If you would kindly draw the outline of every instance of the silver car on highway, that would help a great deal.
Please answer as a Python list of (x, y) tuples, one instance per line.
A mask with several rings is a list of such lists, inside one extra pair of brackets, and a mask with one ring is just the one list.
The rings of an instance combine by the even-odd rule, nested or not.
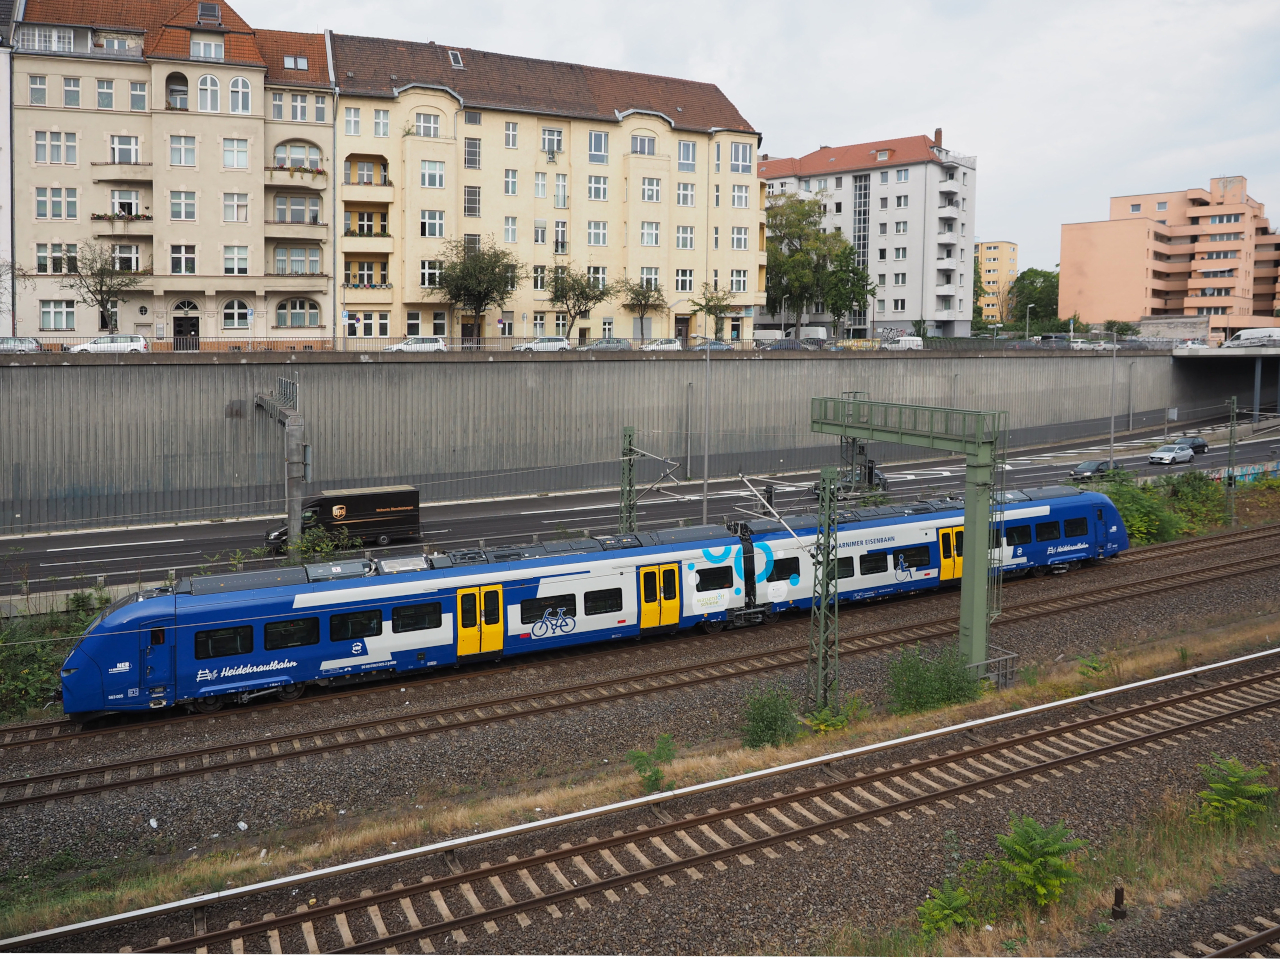
[(1149, 463), (1170, 465), (1181, 463), (1188, 463), (1194, 461), (1194, 454), (1190, 446), (1183, 444), (1165, 444), (1149, 455)]

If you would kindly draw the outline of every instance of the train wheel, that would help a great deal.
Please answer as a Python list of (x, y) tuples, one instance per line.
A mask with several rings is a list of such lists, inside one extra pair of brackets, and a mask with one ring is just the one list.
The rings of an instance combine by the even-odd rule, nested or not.
[(780, 619), (780, 612), (776, 610), (772, 610), (764, 614), (763, 621), (766, 624), (776, 624)]
[(212, 714), (220, 711), (223, 705), (221, 700), (216, 697), (210, 696), (195, 700), (194, 704), (196, 711), (206, 714)]
[(277, 695), (279, 700), (284, 701), (292, 701), (298, 699), (302, 694), (304, 690), (304, 684), (289, 684), (279, 690)]
[(1044, 566), (1035, 566), (1030, 572), (1032, 577), (1039, 578), (1045, 576), (1046, 570)]
[(708, 634), (716, 634), (722, 631), (725, 627), (725, 621), (703, 621), (700, 625), (703, 631)]

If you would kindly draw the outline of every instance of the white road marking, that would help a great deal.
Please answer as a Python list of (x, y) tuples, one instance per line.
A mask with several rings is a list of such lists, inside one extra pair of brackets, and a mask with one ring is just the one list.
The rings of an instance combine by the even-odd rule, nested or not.
[(65, 552), (69, 551), (111, 548), (127, 548), (140, 546), (184, 542), (184, 538), (126, 543), (97, 544), (73, 547), (51, 548), (45, 552)]
[(40, 567), (56, 567), (86, 563), (98, 563), (129, 562), (137, 560), (165, 557), (198, 556), (200, 551), (190, 551), (190, 552), (115, 558), (99, 558), (51, 563), (41, 563)]

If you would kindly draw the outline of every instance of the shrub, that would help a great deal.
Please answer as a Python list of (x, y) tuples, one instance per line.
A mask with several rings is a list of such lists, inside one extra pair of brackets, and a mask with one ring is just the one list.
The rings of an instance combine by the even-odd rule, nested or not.
[(1006, 879), (1011, 893), (1031, 901), (1040, 908), (1058, 901), (1067, 885), (1079, 879), (1079, 873), (1068, 858), (1071, 853), (1087, 845), (1087, 840), (1067, 840), (1068, 830), (1063, 821), (1046, 828), (1030, 816), (1011, 819), (1009, 835), (997, 835), (997, 842), (1006, 857), (1000, 861), (1000, 868)]
[(968, 910), (971, 898), (965, 889), (948, 878), (943, 881), (941, 888), (930, 888), (930, 896), (916, 909), (924, 932), (931, 936), (945, 933), (955, 926), (966, 926), (974, 922), (974, 918)]
[(840, 708), (833, 711), (830, 705), (805, 716), (805, 722), (815, 734), (844, 729), (852, 722), (866, 718), (869, 714), (869, 708), (861, 702), (857, 694), (849, 694)]
[(661, 734), (656, 740), (654, 749), (650, 752), (636, 750), (628, 751), (625, 759), (633, 765), (647, 793), (661, 792), (669, 789), (674, 785), (674, 781), (668, 781), (662, 767), (673, 759), (676, 754), (671, 734)]
[(918, 647), (904, 649), (898, 659), (889, 665), (889, 690), (891, 711), (901, 714), (916, 712), (977, 700), (981, 694), (982, 681), (971, 675), (964, 657), (957, 647), (946, 648), (931, 660), (925, 659)]
[(1168, 502), (1162, 490), (1155, 484), (1138, 485), (1133, 482), (1131, 475), (1123, 474), (1108, 481), (1103, 490), (1116, 506), (1123, 520), (1131, 542), (1135, 544), (1147, 544), (1172, 540), (1179, 534), (1181, 526), (1178, 519), (1170, 512)]
[(1236, 758), (1225, 759), (1214, 753), (1209, 764), (1197, 765), (1209, 788), (1198, 793), (1201, 803), (1193, 818), (1197, 823), (1208, 824), (1217, 823), (1232, 827), (1252, 825), (1258, 816), (1266, 810), (1277, 789), (1259, 782), (1269, 773), (1265, 765), (1247, 768)]
[(757, 687), (748, 696), (745, 725), (743, 729), (743, 745), (749, 748), (758, 748), (768, 745), (779, 747), (794, 741), (799, 730), (798, 711), (790, 691), (780, 686), (765, 691)]

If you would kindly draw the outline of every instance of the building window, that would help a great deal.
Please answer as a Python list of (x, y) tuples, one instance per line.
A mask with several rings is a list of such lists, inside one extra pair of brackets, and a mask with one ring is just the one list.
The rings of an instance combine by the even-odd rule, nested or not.
[(554, 241), (553, 254), (558, 255), (567, 253), (567, 221), (557, 219), (554, 223)]
[(878, 260), (883, 261), (887, 260), (887, 248), (878, 248)]
[(659, 246), (659, 223), (655, 222), (641, 221), (640, 240), (642, 246)]
[(138, 136), (120, 136), (112, 135), (110, 139), (110, 157), (112, 163), (125, 164), (135, 164), (139, 162)]
[(744, 269), (736, 269), (731, 271), (731, 292), (738, 293), (745, 293), (747, 289), (747, 271)]
[(631, 138), (631, 151), (633, 154), (646, 155), (654, 155), (656, 152), (656, 138), (647, 136), (633, 135)]
[(692, 292), (693, 288), (693, 269), (676, 269), (676, 286), (675, 288), (677, 292)]
[[(227, 329), (247, 329), (249, 325), (250, 309), (245, 301), (237, 299), (232, 299), (225, 304), (223, 310), (223, 327)], [(226, 248), (230, 250), (235, 248)]]
[(384, 138), (389, 137), (389, 110), (382, 110), (374, 109), (374, 122), (373, 135), (377, 138)]
[(678, 141), (678, 170), (682, 172), (696, 172), (696, 142), (692, 141)]
[(1131, 203), (1130, 206), (1130, 213), (1137, 213), (1141, 212), (1141, 203)]
[(904, 208), (908, 207), (909, 195), (897, 195), (895, 199), (895, 206), (899, 208)]
[(60, 219), (72, 220), (77, 219), (77, 188), (50, 188), (38, 187), (35, 189), (36, 219)]
[(904, 272), (894, 273), (894, 285), (905, 286), (907, 282), (907, 274)]
[(224, 246), (224, 275), (248, 275), (248, 246)]
[(641, 267), (641, 284), (647, 289), (654, 290), (658, 288), (659, 284), (659, 268), (655, 267)]
[(421, 186), (425, 188), (440, 189), (444, 188), (444, 162), (421, 160), (420, 180)]
[(683, 250), (690, 250), (694, 249), (694, 226), (677, 226), (676, 231), (676, 248)]
[(505, 147), (509, 149), (516, 149), (518, 145), (518, 122), (505, 122), (504, 139)]
[(588, 131), (588, 159), (590, 163), (603, 164), (608, 164), (608, 133), (601, 131)]
[(535, 172), (534, 177), (534, 198), (546, 198), (546, 174), (543, 172)]
[(534, 220), (533, 239), (534, 244), (546, 244), (546, 220)]
[(555, 186), (554, 207), (562, 209), (567, 208), (567, 174), (558, 174), (556, 176)]
[(1158, 212), (1162, 211), (1166, 211), (1168, 207), (1167, 201), (1157, 201), (1156, 208)]
[(480, 160), (481, 142), (479, 138), (465, 138), (464, 143), (464, 167), (467, 169), (480, 169)]
[(319, 307), (316, 302), (308, 299), (290, 299), (280, 301), (277, 307), (276, 324), (279, 327), (319, 326)]
[(721, 142), (714, 143), (714, 172), (718, 173), (720, 172), (721, 158)]
[(224, 222), (248, 222), (248, 195), (243, 193), (224, 193)]
[(893, 300), (893, 312), (905, 312), (906, 308), (906, 302), (905, 298)]
[(894, 260), (905, 260), (907, 255), (907, 248), (903, 247), (894, 247)]
[(64, 107), (72, 108), (76, 108), (80, 107), (80, 78), (64, 77)]
[(41, 243), (36, 245), (36, 274), (50, 274), (73, 273), (77, 272), (77, 245), (56, 243), (50, 244)]
[(197, 109), (201, 112), (218, 112), (220, 108), (219, 97), (220, 85), (217, 79), (209, 74), (200, 78), (198, 82), (198, 102)]
[(733, 187), (732, 204), (735, 208), (747, 208), (749, 205), (749, 186), (736, 183)]
[(35, 163), (77, 164), (77, 135), (73, 133), (62, 133), (55, 131), (34, 131), (35, 147)]
[(753, 172), (751, 163), (752, 145), (748, 143), (733, 142), (731, 146), (730, 173), (749, 174)]
[(533, 333), (536, 338), (545, 335), (545, 313), (535, 312), (533, 315)]
[(909, 178), (909, 168), (896, 169), (896, 182), (908, 182)]
[(29, 103), (32, 105), (46, 105), (47, 99), (47, 92), (46, 77), (42, 76), (29, 76)]
[(542, 151), (549, 154), (553, 152), (558, 153), (563, 152), (563, 131), (559, 128), (542, 128)]
[(436, 138), (439, 138), (439, 127), (440, 119), (439, 115), (432, 114), (416, 113), (415, 118), (414, 132), (416, 136)]
[(604, 201), (608, 199), (608, 178), (604, 176), (588, 176), (587, 195), (588, 200), (597, 201)]
[(196, 272), (195, 253), (195, 245), (171, 245), (171, 274), (176, 275), (188, 274), (193, 276)]
[(677, 183), (677, 206), (685, 206), (690, 207), (694, 206), (695, 186), (693, 183)]
[(607, 222), (603, 221), (588, 221), (587, 226), (587, 244), (595, 246), (607, 246)]
[(480, 186), (464, 186), (464, 201), (463, 208), (464, 216), (469, 217), (478, 217), (481, 215), (480, 196)]
[(480, 111), (464, 111), (464, 123), (470, 125), (480, 125), (482, 120)]
[(248, 168), (248, 141), (244, 139), (229, 139), (223, 139), (224, 168)]
[(732, 239), (732, 249), (744, 251), (748, 249), (748, 227), (731, 227)]
[(504, 195), (513, 196), (517, 194), (517, 170), (508, 168), (504, 172)]
[(515, 243), (517, 239), (517, 217), (504, 217), (504, 242)]
[(360, 108), (347, 107), (345, 110), (345, 134), (349, 136), (360, 136)]
[(437, 260), (422, 260), (420, 266), (421, 272), (420, 285), (424, 287), (435, 288), (439, 286), (440, 275), (443, 265), (443, 261)]
[(535, 265), (532, 269), (532, 288), (536, 291), (542, 291), (546, 289), (546, 265)]
[(137, 272), (140, 267), (139, 247), (135, 244), (118, 244), (113, 246), (112, 252), (115, 269), (122, 272)]
[[(98, 108), (108, 110), (114, 109), (114, 81), (110, 80), (97, 80), (97, 94)], [(40, 102), (44, 104), (43, 93), (42, 89), (42, 98)], [(40, 78), (42, 82), (43, 87), (43, 78)]]
[(1209, 224), (1236, 223), (1241, 222), (1241, 214), (1237, 213), (1233, 214), (1227, 214), (1210, 216), (1209, 220)]
[(224, 43), (219, 41), (205, 41), (192, 39), (190, 45), (190, 56), (193, 58), (209, 60), (224, 60)]
[(174, 166), (194, 166), (196, 161), (195, 136), (170, 136), (170, 164)]
[(719, 246), (720, 229), (718, 225), (712, 228), (713, 232), (713, 249), (718, 250)]
[(421, 210), (420, 233), (421, 237), (444, 238), (444, 211), (434, 210)]
[(194, 221), (196, 217), (195, 191), (171, 191), (171, 219), (177, 221)]
[(41, 314), (40, 325), (41, 330), (75, 330), (74, 300), (41, 300), (40, 305)]
[(568, 330), (568, 321), (567, 314), (558, 312), (555, 316), (555, 335), (560, 336), (567, 336)]

